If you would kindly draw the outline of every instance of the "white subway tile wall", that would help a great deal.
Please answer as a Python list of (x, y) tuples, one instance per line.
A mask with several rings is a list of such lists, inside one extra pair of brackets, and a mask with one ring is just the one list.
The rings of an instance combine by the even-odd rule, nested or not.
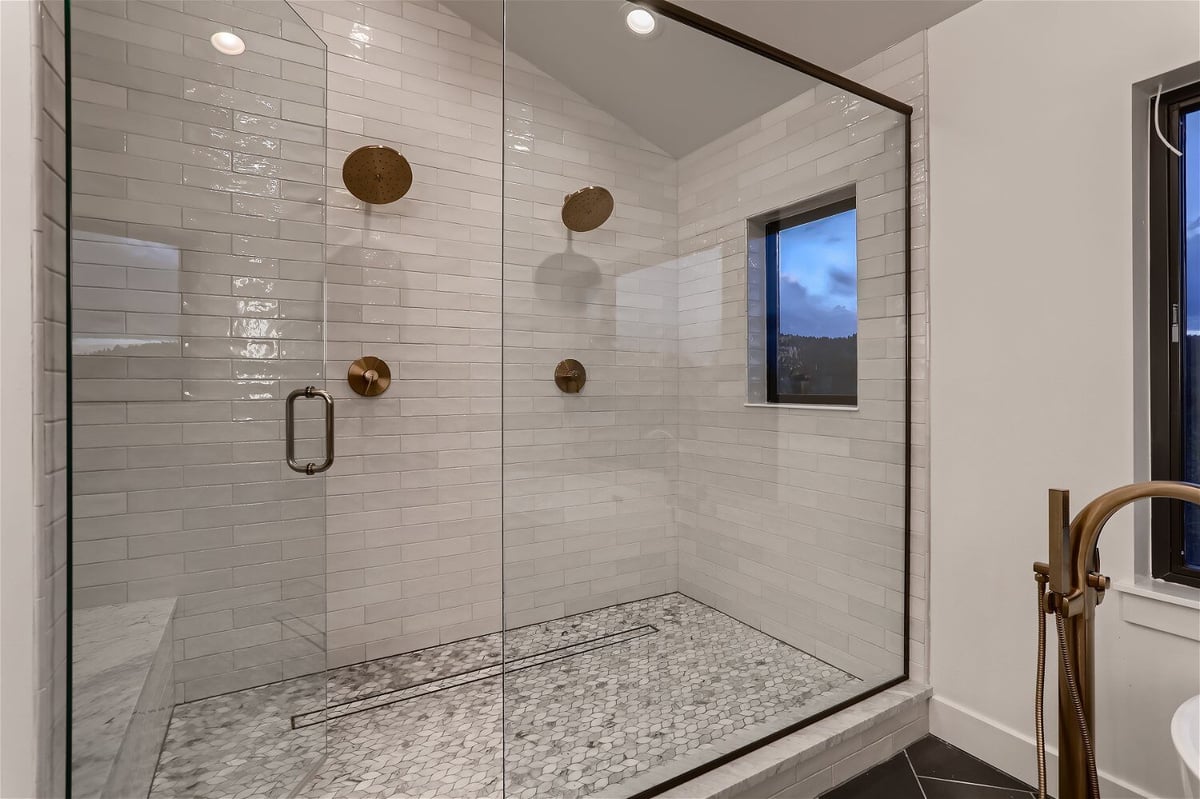
[[(184, 700), (287, 677), (317, 662), (279, 615), (297, 616), (316, 630), (320, 589), (327, 600), (329, 665), (338, 666), (494, 631), (501, 626), (501, 526), (508, 624), (522, 624), (680, 589), (764, 629), (807, 641), (866, 669), (885, 653), (898, 673), (895, 640), (900, 567), (886, 545), (899, 547), (896, 375), (880, 374), (881, 394), (835, 427), (774, 426), (775, 411), (745, 410), (745, 261), (735, 232), (751, 206), (698, 199), (736, 184), (743, 199), (755, 183), (780, 197), (820, 185), (753, 159), (788, 113), (678, 162), (509, 52), (455, 15), (434, 3), (306, 0), (292, 6), (327, 45), (327, 133), (315, 90), (326, 80), (307, 38), (261, 6), (101, 0), (80, 5), (73, 46), (88, 63), (76, 85), (76, 599), (86, 605), (181, 593), (176, 673)], [(775, 495), (792, 490), (840, 500), (841, 535), (855, 512), (883, 512), (872, 547), (830, 553), (816, 578), (779, 583), (750, 549), (791, 529), (800, 548), (816, 530)], [(294, 476), (282, 466), (282, 396), (293, 387), (321, 379), (322, 356), (337, 403), (338, 458), (324, 480)], [(414, 167), (413, 189), (394, 205), (364, 206), (343, 188), (339, 166), (352, 149), (377, 142), (400, 148)], [(871, 149), (878, 164), (896, 159), (895, 142), (864, 123), (822, 135), (821, 172), (848, 175)], [(563, 195), (592, 183), (610, 188), (617, 201), (612, 220), (591, 233), (568, 234), (559, 217)], [(892, 324), (879, 365), (896, 368), (896, 251), (878, 253), (880, 325)], [(350, 362), (366, 354), (389, 361), (394, 383), (382, 397), (360, 398), (341, 379)], [(808, 627), (774, 625), (760, 598), (784, 599), (800, 614), (820, 612), (824, 627), (847, 620), (843, 639), (794, 637)], [(247, 54), (221, 57), (205, 41), (218, 11), (245, 32)], [(584, 362), (590, 380), (581, 395), (562, 395), (552, 381), (555, 363), (570, 356)], [(895, 223), (894, 163), (878, 181), (878, 224)], [(724, 180), (701, 186), (681, 178), (702, 159), (722, 159)], [(824, 489), (794, 483), (820, 460), (834, 468)], [(923, 93), (922, 69), (881, 86)], [(841, 617), (823, 615), (838, 591), (846, 598)], [(924, 549), (915, 547), (914, 577), (924, 581)], [(837, 439), (855, 453), (824, 452)], [(721, 569), (704, 566), (720, 550)]]
[[(325, 478), (296, 475), (283, 465), (283, 399), (293, 388), (324, 382), (324, 48), (319, 38), (282, 2), (245, 3), (81, 0), (72, 4), (73, 130), (73, 350), (75, 450), (74, 590), (78, 608), (179, 595), (175, 639), (176, 699), (184, 701), (321, 670), (325, 664)], [(237, 28), (251, 49), (245, 58), (221, 55), (207, 39), (225, 27)], [(300, 426), (302, 457), (315, 453), (313, 419)], [(312, 417), (315, 403), (302, 403), (303, 415)]]
[[(501, 627), (501, 444), (509, 459), (505, 466), (505, 589), (509, 624), (523, 624), (675, 589), (670, 437), (646, 435), (665, 426), (674, 395), (674, 274), (668, 261), (674, 257), (674, 160), (510, 52), (505, 69), (500, 44), (439, 6), (414, 2), (333, 4), (317, 1), (295, 5), (330, 46), (329, 268), (331, 364), (373, 354), (393, 364), (393, 387), (382, 398), (360, 399), (338, 381), (340, 461), (329, 475), (329, 618), (331, 666), (356, 662), (494, 631)], [(405, 198), (388, 206), (364, 207), (341, 186), (340, 164), (358, 146), (380, 142), (399, 147), (414, 166), (414, 186)], [(617, 194), (618, 209), (605, 228), (569, 239), (558, 215), (566, 193), (593, 183), (605, 184)], [(592, 369), (587, 394), (563, 398), (552, 382), (554, 365), (573, 356)], [(506, 323), (503, 419), (501, 415), (501, 313)], [(501, 179), (508, 210), (501, 272)]]
[[(676, 160), (605, 113), (508, 55), (505, 78), (504, 396), (503, 400), (505, 613), (511, 627), (676, 591), (675, 505), (677, 458)], [(572, 234), (561, 219), (565, 196), (592, 184), (609, 189), (616, 203), (611, 217), (597, 230)], [(588, 377), (580, 393), (561, 393), (553, 379), (556, 364), (567, 357), (580, 361)], [(511, 11), (508, 25), (527, 23)]]
[(39, 210), (35, 231), (33, 319), (34, 360), (31, 377), (35, 415), (33, 428), (40, 441), (34, 450), (35, 504), (38, 515), (36, 554), (38, 576), (35, 615), (38, 638), (35, 656), (38, 677), (36, 713), (39, 756), (36, 775), (39, 797), (65, 797), (67, 678), (67, 629), (69, 625), (67, 595), (67, 359), (67, 191), (65, 6), (63, 0), (41, 0), (32, 11), (36, 14), (34, 70), (40, 96), (35, 131), (40, 153), (40, 179), (36, 191)]
[[(679, 160), (679, 590), (863, 678), (887, 678), (902, 672), (904, 643), (905, 320), (904, 191), (906, 134), (902, 115), (823, 83), (765, 115)], [(856, 188), (858, 235), (859, 395), (857, 410), (747, 407), (747, 267), (761, 269), (761, 252), (747, 253), (745, 219), (847, 186)], [(912, 310), (913, 362), (912, 666), (915, 679), (923, 679), (926, 485), (925, 362), (924, 37), (920, 33), (851, 71), (850, 77), (916, 107), (913, 123), (913, 239)]]
[[(501, 77), (501, 49), (435, 3), (369, 2), (296, 2), (298, 11), (329, 45), (328, 258), (330, 390), (337, 396), (339, 457), (328, 478), (328, 589), (330, 666), (338, 666), (466, 638), (500, 629), (500, 579)], [(413, 186), (405, 197), (390, 205), (368, 206), (354, 198), (343, 185), (340, 168), (348, 153), (366, 144), (385, 144), (401, 150), (413, 168)], [(367, 354), (387, 360), (394, 379), (388, 392), (375, 398), (359, 398), (341, 378), (350, 362)]]

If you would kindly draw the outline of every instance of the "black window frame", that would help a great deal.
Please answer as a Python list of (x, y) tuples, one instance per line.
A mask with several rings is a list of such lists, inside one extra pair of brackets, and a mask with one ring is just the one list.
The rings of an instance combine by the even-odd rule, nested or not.
[[(1186, 320), (1181, 317), (1183, 286), (1186, 274), (1183, 262), (1184, 224), (1183, 158), (1171, 154), (1152, 132), (1150, 139), (1149, 168), (1149, 233), (1150, 277), (1149, 298), (1151, 438), (1151, 478), (1157, 480), (1183, 480), (1184, 443), (1182, 367), (1182, 343), (1186, 341)], [(1184, 502), (1157, 498), (1152, 503), (1151, 528), (1151, 569), (1153, 577), (1200, 588), (1200, 569), (1189, 567), (1184, 558)], [(1163, 94), (1159, 101), (1157, 122), (1164, 135), (1183, 145), (1181, 119), (1187, 113), (1200, 110), (1200, 82)], [(1156, 112), (1152, 101), (1149, 113)]]
[[(857, 210), (856, 196), (831, 202), (769, 222), (765, 225), (766, 338), (767, 402), (775, 404), (858, 406), (858, 366), (856, 349), (855, 380), (856, 389), (854, 395), (831, 395), (815, 394), (795, 395), (778, 393), (778, 387), (779, 287), (779, 232), (851, 210)], [(856, 319), (856, 342), (858, 328)]]

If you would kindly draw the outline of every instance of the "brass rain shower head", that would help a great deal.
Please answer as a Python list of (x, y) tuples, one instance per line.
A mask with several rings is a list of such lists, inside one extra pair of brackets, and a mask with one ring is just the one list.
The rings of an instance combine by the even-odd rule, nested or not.
[(607, 189), (597, 186), (588, 186), (565, 197), (561, 215), (564, 226), (575, 232), (586, 232), (597, 228), (608, 220), (614, 209), (614, 198)]
[(393, 148), (381, 145), (369, 145), (354, 150), (345, 160), (342, 171), (343, 180), (348, 190), (358, 199), (370, 204), (387, 204), (402, 198), (411, 188), (413, 177), (412, 170), (406, 158)]

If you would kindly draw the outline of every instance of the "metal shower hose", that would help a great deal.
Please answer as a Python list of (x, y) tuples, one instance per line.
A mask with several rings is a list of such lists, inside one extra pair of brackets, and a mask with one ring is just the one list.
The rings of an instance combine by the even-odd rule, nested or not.
[[(1083, 710), (1077, 681), (1065, 645), (1064, 623), (1060, 608), (1055, 607), (1055, 615), (1059, 649), (1069, 696), (1080, 731), (1087, 765), (1088, 795), (1091, 799), (1100, 799), (1099, 784), (1093, 742)], [(1047, 799), (1046, 757), (1045, 753), (1044, 724), (1045, 645), (1046, 629), (1044, 602), (1046, 594), (1043, 583), (1040, 579), (1037, 583), (1038, 599), (1038, 648), (1035, 705), (1036, 739), (1038, 782), (1038, 799)]]

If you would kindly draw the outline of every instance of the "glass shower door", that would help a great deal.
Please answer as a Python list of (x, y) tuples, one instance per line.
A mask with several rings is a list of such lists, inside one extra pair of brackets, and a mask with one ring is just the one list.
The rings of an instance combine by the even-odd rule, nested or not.
[(167, 4), (142, 0), (77, 0), (71, 3), (71, 246), (72, 441), (73, 795), (132, 795), (161, 796), (292, 795), (322, 760), (326, 746), (326, 496), (324, 470), (333, 456), (332, 409), (325, 387), (325, 45), (286, 2), (204, 1)]

